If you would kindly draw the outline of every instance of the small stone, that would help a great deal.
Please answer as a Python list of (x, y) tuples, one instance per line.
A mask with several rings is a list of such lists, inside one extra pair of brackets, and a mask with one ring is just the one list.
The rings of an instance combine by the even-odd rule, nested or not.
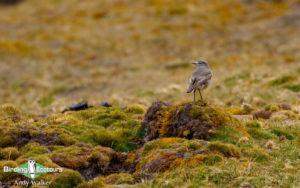
[(107, 101), (103, 101), (105, 102), (100, 103), (100, 106), (108, 107), (112, 107), (111, 106)]
[(77, 111), (81, 110), (86, 109), (89, 107), (87, 102), (80, 102), (82, 103), (74, 104), (69, 106), (69, 110), (73, 111)]

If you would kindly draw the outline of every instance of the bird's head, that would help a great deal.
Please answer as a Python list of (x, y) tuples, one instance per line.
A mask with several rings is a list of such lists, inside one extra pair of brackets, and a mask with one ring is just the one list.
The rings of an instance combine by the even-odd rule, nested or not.
[(198, 67), (203, 67), (204, 66), (208, 67), (208, 63), (207, 62), (202, 60), (199, 60), (191, 64), (194, 64)]

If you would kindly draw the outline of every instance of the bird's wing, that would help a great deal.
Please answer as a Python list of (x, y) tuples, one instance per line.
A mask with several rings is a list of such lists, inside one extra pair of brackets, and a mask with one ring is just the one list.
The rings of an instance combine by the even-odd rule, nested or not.
[(211, 73), (206, 73), (208, 74), (204, 74), (200, 76), (198, 75), (199, 76), (195, 76), (193, 75), (190, 81), (190, 84), (188, 89), (187, 92), (188, 93), (192, 92), (193, 90), (200, 86), (204, 83), (211, 79), (212, 75)]
[(188, 93), (192, 92), (193, 90), (197, 88), (198, 84), (198, 83), (202, 82), (203, 78), (204, 77), (192, 77), (190, 81), (190, 84), (188, 89), (187, 92)]

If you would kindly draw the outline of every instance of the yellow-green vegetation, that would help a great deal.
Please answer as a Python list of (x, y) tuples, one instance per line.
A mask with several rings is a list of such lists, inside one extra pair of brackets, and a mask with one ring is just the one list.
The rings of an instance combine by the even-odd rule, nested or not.
[(65, 170), (65, 171), (58, 175), (57, 176), (53, 182), (51, 183), (50, 188), (71, 188), (75, 187), (84, 181), (82, 177), (78, 172), (69, 170)]
[[(163, 106), (157, 109), (161, 117), (157, 119), (163, 122), (162, 127), (175, 120), (179, 125), (188, 117), (190, 122), (196, 120), (198, 126), (213, 125), (209, 133), (210, 137), (188, 137), (196, 128), (189, 129), (189, 125), (185, 124), (180, 127), (185, 130), (176, 137), (161, 135), (156, 139), (145, 143), (141, 142), (149, 133), (147, 129), (148, 124), (142, 123), (140, 119), (132, 118), (144, 111), (142, 106), (134, 105), (125, 109), (100, 107), (96, 107), (76, 112), (54, 113), (45, 118), (22, 112), (12, 105), (1, 105), (1, 133), (13, 140), (0, 148), (0, 167), (8, 166), (15, 167), (26, 163), (31, 157), (44, 166), (55, 168), (60, 167), (64, 169), (63, 173), (50, 173), (39, 176), (36, 180), (44, 180), (52, 182), (51, 186), (76, 187), (102, 187), (125, 184), (129, 186), (133, 184), (138, 187), (152, 186), (157, 187), (163, 186), (167, 180), (169, 185), (174, 187), (191, 186), (224, 186), (237, 187), (246, 182), (258, 187), (273, 185), (277, 186), (298, 186), (299, 180), (298, 172), (300, 165), (299, 157), (300, 135), (300, 129), (298, 125), (300, 120), (300, 114), (293, 108), (289, 110), (281, 105), (273, 104), (278, 107), (269, 120), (262, 119), (252, 120), (242, 118), (238, 119), (229, 114), (226, 108), (209, 106), (204, 100), (193, 104), (187, 102), (172, 106)], [(23, 175), (14, 172), (8, 173), (1, 171), (0, 176), (0, 181), (12, 182)], [(146, 119), (151, 111), (152, 106), (147, 112)], [(283, 176), (291, 177), (287, 179), (279, 178)], [(176, 119), (179, 115), (182, 119)], [(126, 153), (117, 151), (128, 151)], [(184, 116), (180, 113), (188, 115)], [(272, 174), (268, 174), (271, 170)]]
[[(300, 97), (300, 73), (299, 2), (295, 0), (143, 0), (136, 1), (128, 0), (90, 0), (86, 1), (74, 0), (25, 0), (14, 6), (0, 6), (0, 182), (12, 183), (16, 180), (30, 180), (20, 174), (3, 172), (3, 166), (18, 167), (32, 158), (46, 167), (63, 167), (63, 173), (44, 173), (35, 180), (52, 181), (51, 187), (76, 187), (84, 188), (113, 187), (293, 187), (300, 187)], [(214, 74), (210, 87), (202, 92), (204, 100), (191, 104), (192, 95), (185, 93), (193, 67), (190, 63), (199, 59), (207, 60)], [(75, 112), (60, 113), (65, 107), (83, 100), (87, 101), (93, 108)], [(146, 109), (155, 101), (163, 101), (173, 106), (164, 105), (149, 118), (145, 118)], [(113, 107), (105, 108), (97, 105), (105, 100)], [(146, 128), (143, 123), (146, 119), (148, 123)], [(157, 121), (153, 121), (155, 115), (159, 117)]]
[(140, 105), (133, 105), (125, 111), (117, 108), (96, 107), (84, 111), (76, 112), (68, 112), (64, 114), (55, 114), (51, 115), (45, 119), (34, 115), (26, 114), (22, 114), (11, 105), (4, 105), (0, 107), (3, 113), (3, 118), (1, 126), (1, 133), (4, 135), (0, 138), (2, 147), (13, 146), (23, 146), (28, 142), (37, 142), (45, 144), (61, 144), (67, 146), (80, 142), (90, 143), (94, 146), (99, 145), (111, 147), (119, 151), (128, 151), (136, 148), (135, 140), (143, 137), (144, 132), (139, 119), (133, 119), (130, 117), (136, 114), (140, 114), (144, 112), (144, 107)]
[(130, 174), (121, 173), (119, 174), (112, 174), (106, 177), (105, 179), (105, 183), (108, 184), (117, 184), (115, 185), (124, 184), (132, 184), (134, 183), (134, 179), (133, 178)]

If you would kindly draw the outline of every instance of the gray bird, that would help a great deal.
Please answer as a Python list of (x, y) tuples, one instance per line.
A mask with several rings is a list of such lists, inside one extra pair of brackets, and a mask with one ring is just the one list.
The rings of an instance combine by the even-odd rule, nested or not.
[(202, 97), (201, 90), (203, 90), (207, 88), (209, 86), (213, 75), (211, 71), (207, 62), (201, 60), (195, 61), (197, 62), (191, 63), (196, 65), (196, 69), (192, 74), (192, 76), (190, 80), (190, 84), (188, 89), (187, 92), (188, 93), (194, 92), (194, 103), (195, 101), (195, 93), (198, 89), (201, 99), (203, 99)]

